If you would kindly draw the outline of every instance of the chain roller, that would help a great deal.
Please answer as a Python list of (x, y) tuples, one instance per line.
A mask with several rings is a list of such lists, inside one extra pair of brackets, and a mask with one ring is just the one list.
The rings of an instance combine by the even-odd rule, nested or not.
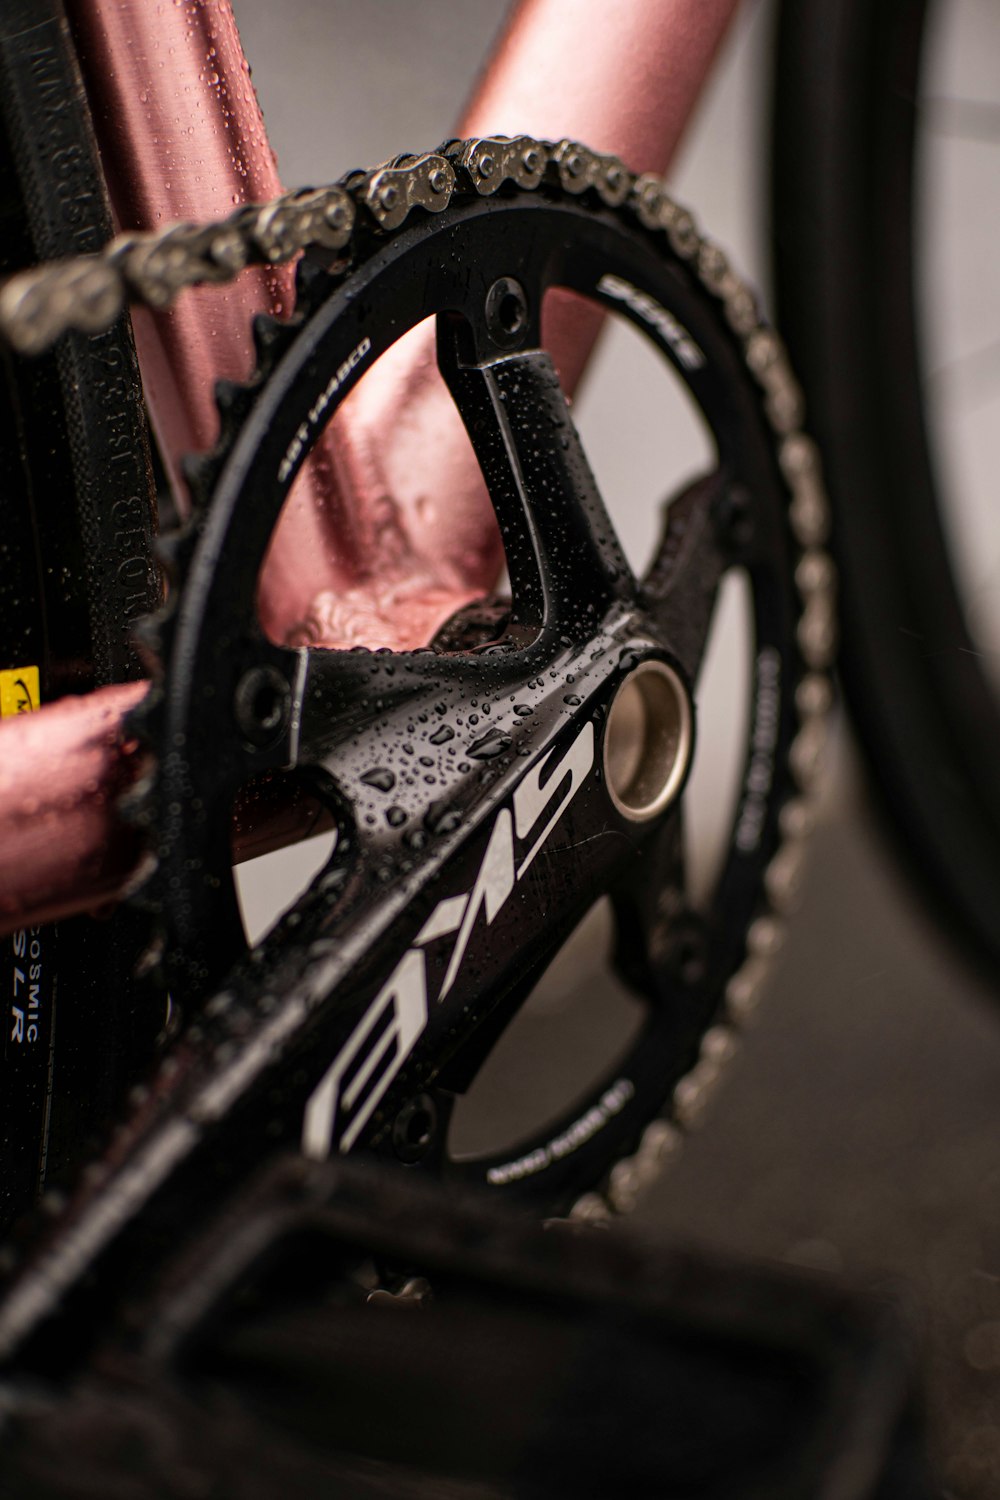
[(444, 155), (434, 152), (415, 157), (405, 156), (365, 176), (362, 200), (380, 227), (388, 231), (398, 229), (415, 206), (430, 212), (441, 212), (448, 206), (455, 184), (454, 168)]
[(547, 165), (547, 156), (540, 143), (527, 136), (509, 138), (496, 136), (449, 142), (444, 149), (471, 187), (482, 196), (492, 195), (508, 180), (526, 191), (539, 187)]
[(578, 195), (590, 189), (594, 190), (606, 205), (618, 208), (627, 198), (632, 185), (632, 178), (618, 157), (596, 153), (573, 141), (564, 140), (552, 149), (552, 159), (556, 167), (560, 184), (566, 192)]

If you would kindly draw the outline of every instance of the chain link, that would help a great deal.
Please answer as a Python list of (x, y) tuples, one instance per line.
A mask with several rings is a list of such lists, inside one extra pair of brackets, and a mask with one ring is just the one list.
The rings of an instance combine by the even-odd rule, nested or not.
[[(97, 334), (111, 325), (128, 298), (160, 311), (168, 307), (184, 289), (201, 284), (226, 284), (248, 266), (287, 263), (310, 245), (336, 251), (349, 245), (355, 225), (358, 207), (352, 194), (340, 185), (288, 193), (266, 204), (244, 205), (226, 219), (207, 224), (178, 222), (157, 231), (119, 235), (97, 254), (43, 265), (13, 276), (0, 289), (0, 335), (17, 354), (40, 355), (68, 330)], [(451, 190), (441, 195), (445, 206)], [(414, 194), (407, 204), (422, 200)]]
[(602, 1190), (586, 1193), (570, 1211), (575, 1220), (596, 1221), (629, 1209), (679, 1151), (685, 1134), (699, 1125), (728, 1065), (739, 1049), (739, 1032), (757, 1010), (772, 962), (784, 939), (784, 921), (801, 894), (803, 843), (813, 824), (812, 804), (822, 763), (825, 719), (832, 699), (828, 675), (836, 647), (835, 572), (824, 549), (829, 518), (818, 452), (802, 431), (803, 400), (780, 339), (762, 320), (755, 296), (730, 267), (723, 250), (700, 232), (692, 215), (671, 198), (662, 179), (650, 173), (636, 177), (618, 160), (566, 139), (554, 144), (518, 135), (446, 142), (438, 152), (401, 156), (370, 172), (355, 172), (330, 187), (285, 194), (267, 204), (247, 205), (213, 225), (175, 224), (151, 233), (119, 236), (97, 255), (41, 266), (11, 278), (0, 289), (0, 336), (19, 354), (38, 354), (69, 329), (95, 334), (110, 326), (129, 298), (163, 310), (188, 286), (231, 282), (247, 265), (287, 263), (307, 247), (346, 251), (360, 225), (395, 233), (416, 207), (435, 214), (446, 208), (457, 190), (490, 196), (507, 184), (532, 192), (547, 179), (575, 196), (589, 191), (606, 207), (629, 211), (649, 231), (661, 235), (716, 300), (742, 346), (747, 365), (762, 391), (764, 410), (776, 437), (779, 462), (791, 494), (790, 523), (802, 553), (794, 576), (802, 605), (797, 641), (808, 669), (795, 694), (799, 726), (790, 750), (791, 768), (801, 793), (781, 810), (779, 846), (763, 882), (769, 909), (748, 928), (745, 960), (726, 985), (723, 1018), (703, 1036), (696, 1063), (674, 1088), (668, 1115), (647, 1125), (633, 1154), (618, 1161)]

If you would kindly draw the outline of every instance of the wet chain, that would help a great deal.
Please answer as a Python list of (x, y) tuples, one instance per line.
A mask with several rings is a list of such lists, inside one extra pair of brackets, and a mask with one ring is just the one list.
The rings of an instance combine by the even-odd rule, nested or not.
[(836, 646), (835, 572), (825, 549), (828, 516), (818, 453), (801, 429), (804, 402), (780, 339), (762, 320), (755, 296), (732, 270), (723, 251), (700, 232), (691, 214), (671, 198), (662, 179), (650, 173), (635, 177), (616, 157), (598, 154), (569, 139), (554, 144), (522, 136), (448, 141), (437, 152), (400, 156), (370, 172), (354, 172), (329, 187), (287, 193), (269, 203), (243, 206), (224, 220), (208, 224), (177, 223), (150, 233), (122, 234), (96, 255), (49, 264), (20, 273), (0, 287), (0, 337), (19, 354), (39, 354), (69, 329), (94, 334), (110, 327), (128, 300), (163, 310), (188, 286), (231, 282), (246, 266), (285, 264), (310, 247), (345, 253), (361, 227), (395, 233), (416, 207), (432, 214), (446, 209), (456, 192), (490, 196), (508, 183), (529, 192), (548, 182), (575, 196), (588, 192), (607, 207), (634, 214), (646, 229), (665, 236), (674, 253), (689, 264), (706, 290), (718, 300), (760, 388), (791, 498), (790, 521), (802, 553), (795, 574), (802, 607), (797, 638), (807, 670), (796, 691), (798, 727), (789, 755), (799, 794), (781, 809), (780, 845), (765, 874), (766, 910), (748, 930), (745, 960), (726, 985), (723, 1019), (704, 1034), (695, 1066), (677, 1084), (664, 1115), (646, 1126), (635, 1153), (618, 1161), (602, 1190), (585, 1193), (571, 1211), (576, 1220), (598, 1220), (629, 1209), (679, 1150), (685, 1134), (698, 1126), (763, 992), (771, 962), (782, 945), (785, 919), (798, 901), (805, 839), (811, 827), (831, 692), (828, 674)]

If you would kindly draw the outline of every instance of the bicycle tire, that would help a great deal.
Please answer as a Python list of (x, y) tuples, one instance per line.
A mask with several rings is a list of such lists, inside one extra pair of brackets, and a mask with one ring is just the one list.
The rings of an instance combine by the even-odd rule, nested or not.
[[(32, 360), (5, 354), (0, 371), (0, 666), (15, 685), (18, 712), (53, 698), (141, 675), (129, 624), (155, 604), (159, 587), (151, 552), (154, 498), (138, 368), (128, 320), (99, 337), (70, 336), (48, 355)], [(47, 1183), (61, 1182), (84, 1156), (150, 1047), (160, 1020), (131, 975), (146, 935), (137, 914), (127, 910), (101, 921), (91, 917), (12, 934), (0, 949), (0, 982), (4, 987), (0, 1049), (0, 1228), (10, 1223)], [(59, 0), (5, 0), (0, 31), (0, 276), (41, 260), (98, 249), (113, 232), (98, 154), (68, 28)]]
[(932, 911), (989, 983), (1000, 980), (1000, 781), (996, 768), (1000, 707), (968, 632), (943, 530), (940, 492), (927, 433), (914, 276), (915, 240), (914, 192), (917, 98), (928, 8), (925, 0), (784, 0), (779, 11), (774, 99), (772, 204), (778, 315), (805, 388), (813, 429), (824, 452), (833, 521), (832, 547), (842, 580), (843, 684), (877, 801), (897, 849)]

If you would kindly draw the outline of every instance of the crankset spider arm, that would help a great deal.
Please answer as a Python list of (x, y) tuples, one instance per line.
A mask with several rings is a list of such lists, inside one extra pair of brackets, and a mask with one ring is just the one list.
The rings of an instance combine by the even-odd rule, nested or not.
[[(514, 598), (513, 622), (579, 637), (589, 632), (612, 600), (635, 600), (635, 582), (587, 461), (551, 356), (537, 345), (537, 313), (530, 328), (524, 310), (525, 328), (501, 339), (528, 345), (510, 354), (474, 346), (491, 340), (466, 319), (440, 318), (437, 360), (456, 402), (481, 465), (501, 529)], [(508, 282), (516, 291), (491, 288), (486, 298), (513, 302), (512, 322), (528, 304), (520, 284)]]
[[(165, 1225), (208, 1209), (222, 1180), (241, 1181), (259, 1155), (261, 1141), (300, 1143), (315, 1158), (382, 1139), (407, 1098), (427, 1087), (498, 1006), (515, 1006), (547, 957), (599, 893), (638, 857), (650, 829), (618, 812), (597, 769), (607, 708), (639, 660), (659, 659), (657, 648), (630, 629), (628, 616), (614, 613), (583, 649), (564, 651), (558, 666), (545, 670), (537, 652), (510, 651), (453, 660), (453, 672), (428, 679), (433, 657), (386, 653), (365, 657), (371, 675), (392, 683), (415, 663), (417, 687), (384, 718), (380, 750), (400, 742), (373, 766), (369, 736), (336, 747), (340, 796), (354, 792), (385, 813), (344, 828), (329, 864), (311, 892), (272, 933), (265, 948), (246, 957), (167, 1060), (101, 1174), (92, 1174), (51, 1252), (39, 1258), (35, 1282), (11, 1296), (0, 1315), (0, 1353), (57, 1312), (77, 1318), (85, 1281), (108, 1284), (127, 1263), (134, 1284), (155, 1271)], [(568, 668), (578, 690), (567, 705), (563, 679)], [(428, 804), (426, 780), (434, 777), (443, 795)]]

